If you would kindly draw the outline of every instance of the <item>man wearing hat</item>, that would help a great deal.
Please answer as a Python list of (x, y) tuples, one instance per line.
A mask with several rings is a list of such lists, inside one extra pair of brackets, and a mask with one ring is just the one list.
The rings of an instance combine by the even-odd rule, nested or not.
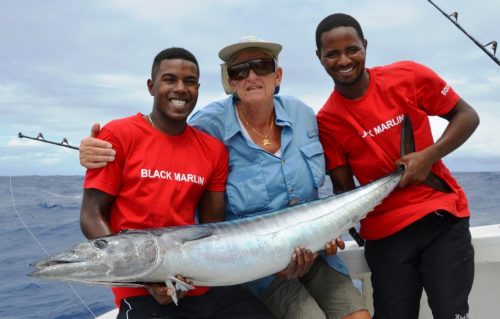
[[(229, 153), (229, 173), (226, 188), (225, 219), (232, 220), (263, 214), (318, 198), (318, 188), (323, 184), (325, 168), (323, 150), (318, 137), (318, 130), (313, 110), (295, 97), (277, 95), (284, 71), (278, 64), (278, 56), (282, 48), (280, 44), (265, 41), (248, 35), (236, 43), (221, 49), (218, 56), (225, 62), (221, 65), (222, 84), (226, 93), (232, 95), (225, 99), (212, 103), (195, 113), (190, 120), (191, 125), (214, 136), (224, 142)], [(332, 241), (319, 258), (306, 249), (297, 248), (288, 268), (277, 274), (244, 285), (264, 302), (277, 318), (370, 318), (363, 297), (354, 286), (345, 266), (339, 257), (335, 255), (337, 243), (342, 246), (343, 242)]]

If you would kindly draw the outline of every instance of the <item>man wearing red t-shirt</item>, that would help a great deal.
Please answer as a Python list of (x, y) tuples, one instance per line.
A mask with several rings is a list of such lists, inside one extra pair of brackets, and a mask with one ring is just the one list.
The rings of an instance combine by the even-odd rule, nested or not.
[[(372, 273), (373, 296), (375, 313), (374, 318), (417, 319), (422, 291), (425, 287), (434, 318), (468, 318), (468, 299), (474, 276), (474, 254), (469, 229), (469, 208), (464, 192), (440, 159), (465, 142), (480, 123), (477, 114), (447, 83), (431, 70), (419, 64), (407, 61), (366, 69), (365, 62), (367, 42), (357, 21), (346, 14), (334, 14), (322, 20), (316, 31), (317, 57), (334, 82), (334, 90), (317, 116), (321, 141), (325, 151), (326, 163), (336, 194), (354, 188), (354, 177), (363, 185), (393, 171), (396, 164), (404, 164), (406, 169), (399, 188), (361, 222), (360, 234), (366, 239), (365, 256)], [(414, 130), (416, 151), (400, 158), (400, 135), (403, 117), (409, 114)], [(428, 119), (429, 115), (436, 115), (450, 121), (442, 136), (434, 144)], [(424, 182), (431, 173), (446, 184), (449, 191), (443, 192), (427, 186)]]
[[(116, 152), (115, 160), (103, 167), (88, 170), (85, 177), (80, 221), (82, 230), (87, 238), (95, 238), (117, 233), (123, 230), (194, 224), (196, 208), (201, 222), (216, 222), (224, 220), (224, 193), (228, 170), (228, 154), (223, 144), (213, 137), (187, 125), (186, 120), (197, 102), (199, 85), (199, 68), (196, 58), (187, 50), (180, 48), (170, 48), (158, 53), (153, 63), (151, 78), (147, 83), (150, 94), (154, 97), (152, 112), (147, 115), (140, 114), (109, 122), (99, 133), (99, 138), (110, 142)], [(164, 285), (150, 283), (146, 288), (113, 288), (116, 303), (120, 308), (118, 318), (249, 318), (273, 318), (262, 303), (239, 286), (207, 288), (199, 287), (187, 293), (177, 292), (183, 298), (177, 306), (172, 303), (173, 292)]]

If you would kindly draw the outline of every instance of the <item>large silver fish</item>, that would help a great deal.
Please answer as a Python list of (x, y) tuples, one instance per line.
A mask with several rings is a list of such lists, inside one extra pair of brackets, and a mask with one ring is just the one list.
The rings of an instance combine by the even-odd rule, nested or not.
[[(148, 282), (164, 282), (170, 287), (177, 282), (177, 288), (182, 290), (191, 289), (191, 286), (175, 278), (176, 274), (191, 279), (194, 285), (207, 286), (221, 286), (238, 284), (254, 280), (283, 270), (289, 263), (296, 247), (305, 247), (316, 253), (333, 239), (339, 237), (363, 218), (397, 186), (403, 174), (403, 168), (393, 173), (363, 186), (342, 194), (328, 197), (259, 216), (235, 221), (179, 227), (125, 231), (113, 236), (104, 237), (82, 243), (69, 250), (33, 263), (34, 270), (30, 276), (57, 280), (99, 285), (120, 286), (138, 286)], [(414, 151), (414, 140), (409, 118), (405, 117), (402, 127), (402, 154)], [(446, 188), (442, 181), (437, 178), (438, 186)]]
[[(180, 275), (191, 279), (194, 285), (207, 286), (223, 286), (248, 282), (283, 270), (289, 263), (295, 248), (301, 246), (315, 252), (324, 248), (325, 244), (340, 236), (359, 221), (388, 195), (398, 184), (402, 175), (402, 169), (357, 189), (338, 195), (328, 197), (260, 216), (234, 221), (182, 227), (169, 227), (156, 229), (125, 231), (118, 234), (84, 242), (71, 249), (31, 264), (36, 270), (29, 275), (35, 277), (90, 284), (118, 286), (134, 286), (146, 282), (166, 282), (168, 286), (172, 286), (172, 282), (179, 282), (173, 277)], [(185, 290), (190, 287), (181, 283)]]

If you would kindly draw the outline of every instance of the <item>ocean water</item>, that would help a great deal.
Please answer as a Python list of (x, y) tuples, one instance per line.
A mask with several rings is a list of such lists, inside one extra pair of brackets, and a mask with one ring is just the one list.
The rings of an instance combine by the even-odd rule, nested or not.
[[(45, 257), (47, 253), (52, 254), (66, 249), (84, 240), (79, 227), (79, 212), (81, 200), (83, 178), (79, 176), (29, 176), (13, 177), (5, 176), (0, 178), (0, 318), (70, 318), (75, 319), (92, 318), (114, 308), (113, 297), (109, 288), (75, 284), (69, 285), (64, 283), (40, 280), (26, 276), (31, 270), (29, 263)], [(472, 210), (471, 225), (475, 226), (500, 223), (500, 172), (482, 172), (480, 173), (458, 173), (454, 174), (466, 192)], [(321, 190), (322, 194), (331, 193), (331, 185), (327, 185)]]

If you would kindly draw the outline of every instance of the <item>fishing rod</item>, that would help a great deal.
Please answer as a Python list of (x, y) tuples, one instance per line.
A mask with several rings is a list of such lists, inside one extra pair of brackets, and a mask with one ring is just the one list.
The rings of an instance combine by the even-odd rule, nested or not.
[[(480, 48), (494, 61), (500, 66), (500, 60), (496, 57), (497, 41), (492, 41), (488, 43), (483, 45), (466, 31), (458, 22), (458, 12), (454, 11), (451, 15), (446, 13), (438, 6), (432, 1), (428, 0), (431, 4), (435, 7), (449, 20), (458, 28), (465, 34)], [(490, 44), (492, 49), (493, 53), (486, 49)]]
[(26, 138), (31, 139), (37, 141), (48, 143), (56, 145), (73, 149), (78, 150), (80, 148), (70, 145), (67, 139), (65, 138), (59, 143), (52, 141), (46, 140), (43, 135), (42, 133), (38, 133), (37, 137), (32, 137), (24, 135), (20, 132), (19, 131), (18, 137), (21, 138)]

